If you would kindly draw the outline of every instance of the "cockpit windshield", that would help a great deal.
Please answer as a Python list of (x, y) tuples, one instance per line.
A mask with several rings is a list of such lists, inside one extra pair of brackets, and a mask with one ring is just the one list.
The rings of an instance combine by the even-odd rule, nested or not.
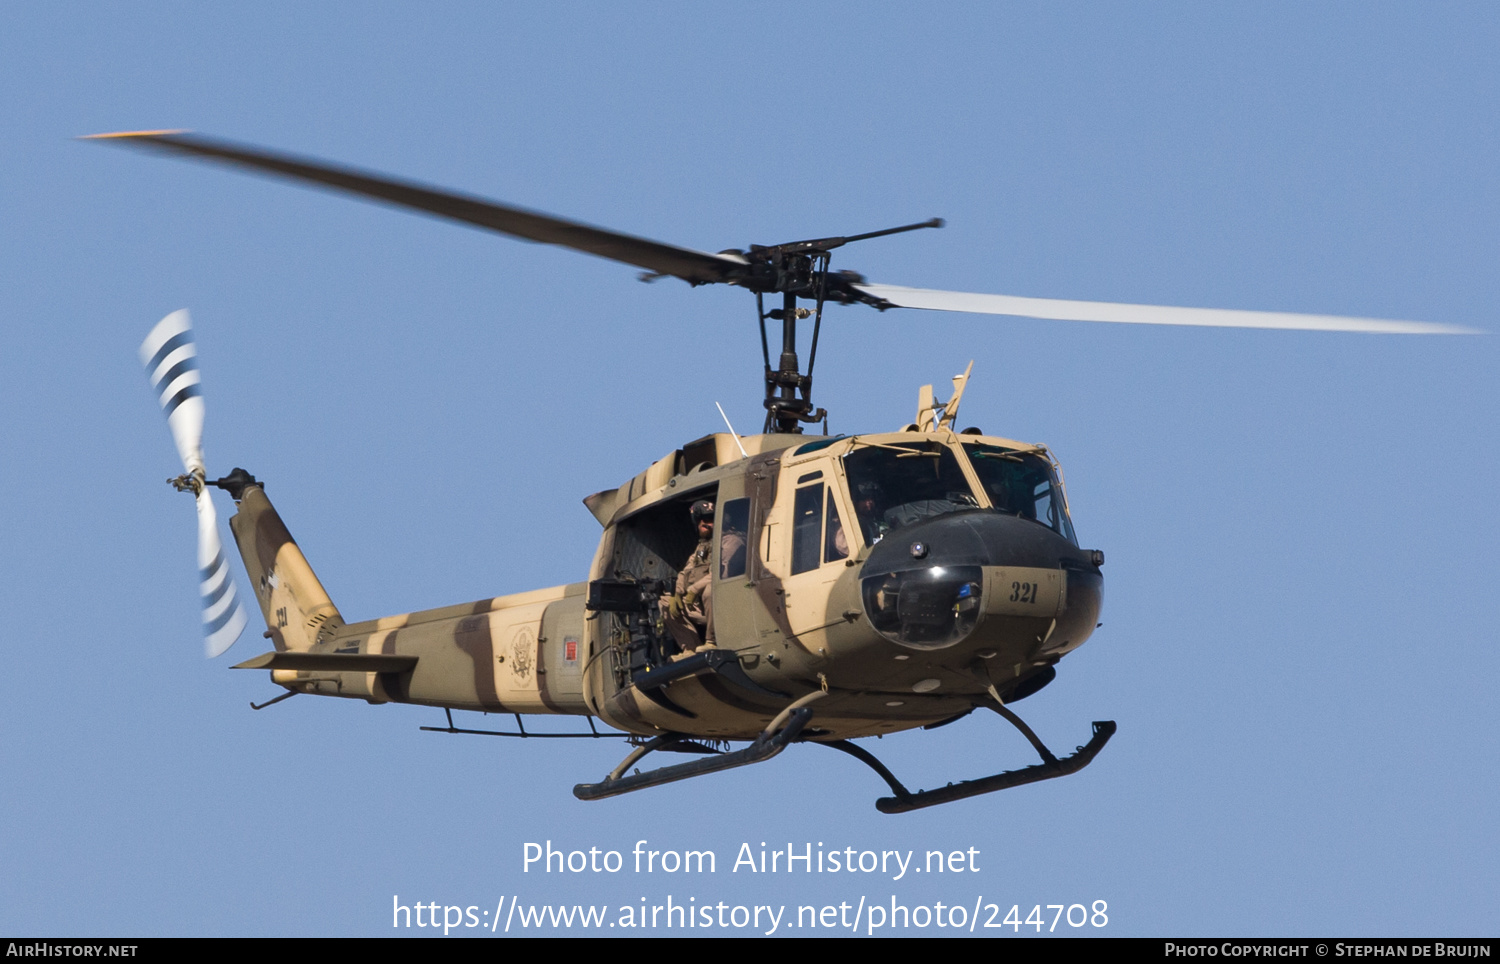
[(1049, 527), (1077, 546), (1077, 540), (1066, 511), (1063, 494), (1048, 460), (1035, 453), (1009, 450), (994, 445), (966, 443), (964, 447), (987, 495), (997, 511), (1038, 522)]
[(843, 458), (857, 519), (867, 544), (873, 544), (889, 531), (930, 517), (979, 506), (951, 448), (934, 442), (903, 443), (889, 445), (862, 444)]

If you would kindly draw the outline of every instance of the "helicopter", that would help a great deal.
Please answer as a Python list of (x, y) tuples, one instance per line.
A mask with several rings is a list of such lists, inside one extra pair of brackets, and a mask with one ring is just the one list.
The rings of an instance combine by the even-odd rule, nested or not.
[[(141, 359), (168, 421), (185, 472), (169, 482), (195, 497), (205, 638), (210, 656), (226, 651), (250, 620), (237, 596), (209, 489), (225, 490), (237, 507), (230, 526), (274, 649), (233, 667), (264, 670), (284, 692), (254, 709), (303, 694), (442, 707), (448, 722), (436, 732), (541, 738), (627, 738), (632, 749), (604, 779), (574, 786), (578, 799), (595, 800), (770, 760), (792, 744), (826, 746), (866, 763), (892, 790), (875, 804), (882, 813), (906, 812), (1075, 773), (1093, 760), (1118, 729), (1114, 721), (1094, 721), (1088, 742), (1058, 757), (1010, 707), (1054, 682), (1058, 663), (1101, 626), (1104, 553), (1083, 547), (1073, 529), (1061, 467), (1046, 446), (958, 428), (957, 416), (974, 364), (956, 377), (947, 401), (923, 385), (913, 422), (890, 433), (828, 435), (826, 410), (812, 403), (813, 373), (825, 307), (913, 308), (1065, 320), (1402, 334), (1468, 334), (1459, 326), (1334, 316), (1055, 300), (882, 285), (831, 266), (832, 252), (848, 244), (944, 226), (940, 218), (865, 233), (710, 252), (683, 248), (401, 179), (182, 131), (137, 131), (92, 136), (101, 141), (219, 163), (348, 193), (530, 241), (558, 245), (642, 268), (645, 282), (673, 276), (693, 286), (725, 283), (754, 293), (762, 346), (765, 420), (757, 436), (715, 431), (686, 442), (622, 483), (582, 499), (604, 530), (586, 581), (427, 610), (348, 623), (323, 587), (258, 480), (242, 468), (210, 480), (202, 455), (204, 404), (191, 326), (183, 310), (163, 318), (141, 346)], [(977, 710), (993, 711), (1023, 733), (1041, 762), (928, 790), (910, 790), (857, 739), (953, 723)], [(453, 709), (515, 715), (515, 732), (456, 727)], [(527, 733), (524, 715), (583, 716), (587, 733)], [(643, 772), (635, 765), (656, 750), (697, 757)], [(805, 372), (798, 352), (798, 321), (813, 323)], [(781, 351), (773, 358), (768, 323), (780, 323)]]

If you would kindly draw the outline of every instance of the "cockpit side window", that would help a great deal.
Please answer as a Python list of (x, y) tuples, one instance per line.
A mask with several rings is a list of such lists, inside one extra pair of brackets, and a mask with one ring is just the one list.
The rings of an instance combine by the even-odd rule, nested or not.
[(813, 484), (801, 487), (796, 490), (794, 502), (792, 561), (792, 574), (806, 572), (819, 566), (823, 516), (823, 501), (825, 485), (819, 481)]
[(873, 544), (891, 530), (934, 516), (977, 507), (978, 503), (953, 451), (946, 446), (932, 442), (858, 447), (843, 459), (857, 520), (867, 544)]
[(848, 540), (843, 528), (842, 521), (831, 490), (827, 494), (827, 504), (824, 528), (824, 563), (845, 559), (849, 554)]
[(1064, 499), (1051, 464), (1044, 458), (1031, 452), (1019, 452), (983, 444), (964, 444), (965, 449), (987, 495), (996, 511), (1035, 521), (1048, 527), (1077, 546), (1077, 540), (1066, 511)]
[(823, 564), (848, 558), (849, 548), (832, 490), (823, 483), (821, 472), (815, 474), (820, 481), (797, 488), (794, 500), (794, 516), (792, 530), (792, 575), (807, 572)]

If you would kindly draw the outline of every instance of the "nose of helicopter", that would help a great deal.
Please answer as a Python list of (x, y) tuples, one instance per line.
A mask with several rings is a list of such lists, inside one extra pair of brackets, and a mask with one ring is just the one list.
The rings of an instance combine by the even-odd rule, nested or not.
[(862, 601), (872, 626), (886, 638), (908, 648), (931, 650), (955, 646), (971, 634), (984, 613), (1057, 619), (1056, 638), (1065, 651), (1080, 645), (1094, 627), (1102, 602), (1102, 552), (1080, 549), (1050, 528), (1034, 521), (984, 509), (942, 516), (890, 532), (875, 545), (860, 571)]

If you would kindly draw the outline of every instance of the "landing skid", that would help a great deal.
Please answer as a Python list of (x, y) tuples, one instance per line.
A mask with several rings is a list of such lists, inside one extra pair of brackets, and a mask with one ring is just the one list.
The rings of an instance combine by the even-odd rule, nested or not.
[(970, 781), (965, 781), (932, 790), (909, 791), (879, 760), (863, 748), (845, 740), (829, 741), (820, 744), (848, 754), (863, 762), (881, 776), (896, 795), (876, 800), (876, 808), (884, 813), (902, 813), (985, 794), (1022, 785), (1072, 774), (1088, 765), (1116, 731), (1116, 723), (1112, 721), (1094, 721), (1092, 738), (1068, 757), (1057, 758), (1044, 746), (1031, 730), (1003, 705), (994, 708), (1014, 724), (1028, 737), (1043, 759), (1043, 763)]
[[(635, 749), (600, 783), (575, 785), (574, 796), (582, 800), (595, 800), (710, 773), (762, 762), (776, 756), (789, 744), (796, 741), (812, 717), (812, 710), (805, 705), (825, 695), (822, 691), (816, 691), (796, 701), (782, 711), (748, 747), (737, 751), (718, 753), (679, 734), (664, 734)], [(647, 754), (656, 750), (670, 750), (713, 753), (711, 757), (641, 773), (625, 774), (633, 765)]]
[[(863, 748), (847, 740), (824, 741), (804, 740), (801, 735), (814, 714), (807, 704), (827, 694), (816, 690), (785, 708), (747, 748), (730, 752), (718, 752), (681, 734), (665, 733), (636, 748), (600, 783), (575, 785), (573, 793), (580, 800), (601, 799), (706, 774), (762, 762), (776, 756), (792, 742), (813, 742), (846, 753), (871, 767), (891, 788), (896, 796), (877, 799), (876, 808), (884, 813), (902, 813), (1072, 774), (1088, 765), (1118, 729), (1113, 721), (1094, 721), (1092, 738), (1068, 757), (1059, 758), (1052, 754), (1033, 731), (996, 697), (996, 705), (989, 707), (1013, 724), (1034, 745), (1043, 763), (933, 790), (910, 791), (877, 758)], [(709, 754), (709, 758), (627, 775), (635, 763), (656, 750)]]

